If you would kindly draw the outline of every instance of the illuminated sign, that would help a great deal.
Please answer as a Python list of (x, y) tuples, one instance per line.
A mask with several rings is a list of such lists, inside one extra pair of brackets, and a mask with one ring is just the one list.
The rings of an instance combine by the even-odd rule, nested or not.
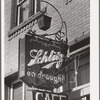
[(38, 36), (33, 36), (25, 35), (25, 38), (21, 39), (20, 38), (19, 45), (19, 78), (23, 80), (28, 86), (30, 86), (34, 85), (36, 87), (49, 89), (53, 88), (58, 87), (63, 84), (64, 84), (65, 80), (65, 70), (63, 69), (64, 67), (64, 55), (66, 54), (67, 48), (64, 44), (54, 41), (50, 39), (44, 38), (42, 38)]
[(60, 94), (56, 93), (44, 92), (34, 92), (33, 90), (33, 100), (68, 100), (68, 95), (67, 94), (63, 94), (59, 93)]

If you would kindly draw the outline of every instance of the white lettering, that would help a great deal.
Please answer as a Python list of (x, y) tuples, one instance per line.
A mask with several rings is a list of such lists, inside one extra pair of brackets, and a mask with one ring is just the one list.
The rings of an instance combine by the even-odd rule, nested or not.
[(63, 95), (59, 95), (60, 99), (61, 100), (63, 99), (61, 98), (65, 98), (67, 97)]
[(46, 93), (45, 100), (50, 100), (50, 98), (48, 93)]
[(63, 60), (64, 55), (59, 52), (55, 52), (54, 50), (51, 50), (50, 54), (48, 54), (48, 51), (45, 51), (41, 49), (39, 50), (34, 49), (30, 51), (30, 55), (32, 58), (28, 64), (26, 65), (31, 66), (36, 64), (40, 64), (50, 62), (54, 62), (55, 61), (56, 62), (56, 66), (54, 66), (58, 69), (61, 67)]
[(65, 76), (63, 74), (59, 74), (56, 76), (51, 75), (47, 74), (44, 74), (41, 70), (39, 73), (33, 72), (28, 70), (27, 72), (27, 76), (36, 78), (36, 77), (40, 79), (43, 78), (44, 79), (45, 78), (47, 80), (51, 81), (55, 84), (62, 83), (63, 84), (65, 80)]
[(37, 92), (35, 96), (36, 100), (39, 100), (38, 97), (40, 94), (43, 98), (43, 94), (39, 92)]
[(58, 95), (54, 94), (52, 94), (52, 100), (54, 100), (54, 97), (58, 97)]
[(44, 99), (41, 100), (68, 100), (67, 97), (67, 95), (57, 94), (48, 93), (44, 92), (38, 92), (34, 95), (35, 99), (36, 100), (40, 100), (39, 96), (42, 96), (40, 97)]

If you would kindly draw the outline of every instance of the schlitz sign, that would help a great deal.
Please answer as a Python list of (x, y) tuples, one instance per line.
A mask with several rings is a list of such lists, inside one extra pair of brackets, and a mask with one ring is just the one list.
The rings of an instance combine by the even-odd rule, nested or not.
[(33, 85), (40, 88), (50, 89), (55, 87), (59, 87), (60, 85), (64, 84), (65, 80), (65, 77), (64, 70), (61, 69), (64, 67), (64, 55), (66, 54), (67, 48), (66, 46), (58, 42), (56, 42), (50, 39), (42, 38), (38, 36), (33, 36), (25, 35), (25, 38), (21, 39), (20, 38), (19, 45), (19, 78), (23, 80), (28, 86), (32, 86)]
[(58, 93), (60, 94), (56, 93), (44, 92), (39, 92), (33, 91), (33, 100), (68, 100), (68, 95), (66, 94), (62, 94)]

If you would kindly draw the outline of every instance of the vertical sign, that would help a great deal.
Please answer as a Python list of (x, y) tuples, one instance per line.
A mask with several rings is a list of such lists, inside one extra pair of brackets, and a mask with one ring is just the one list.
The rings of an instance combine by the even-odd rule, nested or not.
[(34, 85), (36, 87), (42, 88), (49, 89), (53, 88), (58, 87), (63, 84), (64, 84), (65, 80), (64, 61), (64, 56), (66, 55), (67, 47), (67, 46), (58, 42), (54, 41), (50, 39), (44, 38), (42, 38), (38, 36), (33, 36), (25, 35), (25, 38), (19, 40), (19, 78), (23, 80), (28, 86), (30, 86)]

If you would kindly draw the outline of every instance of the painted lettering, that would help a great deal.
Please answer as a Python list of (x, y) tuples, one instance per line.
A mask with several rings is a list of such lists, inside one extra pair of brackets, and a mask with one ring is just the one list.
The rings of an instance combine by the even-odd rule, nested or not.
[[(64, 94), (65, 95), (61, 94), (54, 93), (44, 92), (38, 92), (34, 94), (35, 100), (41, 100), (39, 99), (45, 100), (68, 100), (67, 97), (67, 93), (66, 95)], [(41, 98), (39, 98), (39, 97), (40, 97)]]
[(43, 78), (44, 79), (45, 78), (47, 80), (51, 81), (55, 84), (62, 83), (62, 85), (65, 81), (65, 76), (63, 74), (59, 74), (56, 76), (51, 75), (47, 74), (45, 74), (41, 71), (38, 73), (28, 70), (27, 72), (27, 76), (40, 79)]
[[(32, 58), (27, 65), (30, 66), (37, 64), (48, 63), (46, 62), (52, 63), (48, 66), (52, 67), (50, 66), (53, 65), (55, 62), (56, 64), (55, 68), (56, 67), (58, 69), (61, 67), (63, 60), (64, 55), (62, 54), (60, 53), (62, 52), (56, 52), (53, 50), (52, 49), (49, 55), (48, 51), (44, 51), (43, 49), (37, 50), (38, 49), (34, 49), (30, 51), (30, 55)], [(46, 67), (45, 66), (45, 68), (46, 68)]]

